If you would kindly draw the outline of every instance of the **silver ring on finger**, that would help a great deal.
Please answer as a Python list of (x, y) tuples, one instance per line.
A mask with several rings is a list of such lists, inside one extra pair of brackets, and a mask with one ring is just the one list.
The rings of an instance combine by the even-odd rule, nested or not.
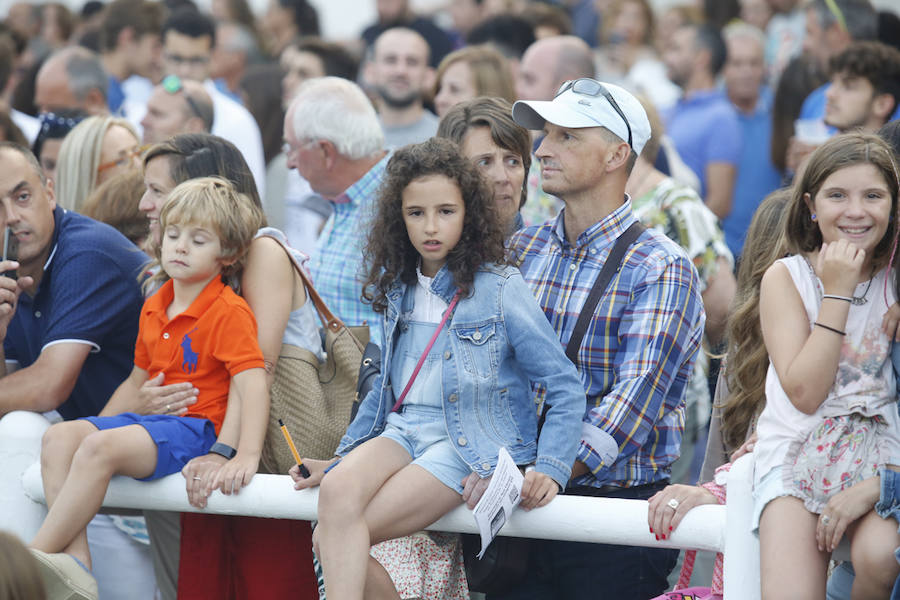
[(829, 524), (831, 520), (830, 516), (823, 514), (822, 513), (821, 518), (822, 524), (826, 526), (829, 525)]
[(673, 498), (666, 503), (668, 507), (674, 509), (672, 510), (677, 510), (678, 506), (679, 506), (679, 502), (677, 499)]
[(202, 480), (202, 477), (196, 476), (195, 477), (194, 475), (193, 480)]

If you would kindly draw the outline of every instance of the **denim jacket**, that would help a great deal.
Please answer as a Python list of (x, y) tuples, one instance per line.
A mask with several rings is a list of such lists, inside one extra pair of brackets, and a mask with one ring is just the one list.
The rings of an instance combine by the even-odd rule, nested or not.
[[(462, 458), (480, 477), (490, 476), (496, 466), (499, 448), (505, 446), (516, 464), (535, 463), (536, 470), (545, 473), (563, 487), (568, 480), (581, 436), (581, 423), (587, 405), (584, 390), (575, 367), (565, 356), (560, 341), (516, 268), (490, 264), (482, 266), (476, 274), (470, 295), (460, 299), (447, 325), (449, 335), (443, 336), (442, 402), (447, 435)], [(408, 284), (397, 281), (388, 293), (388, 305), (383, 321), (385, 343), (381, 349), (382, 369), (341, 442), (336, 454), (344, 455), (363, 442), (381, 433), (399, 390), (392, 389), (390, 378), (392, 355), (396, 339), (409, 316), (400, 309)], [(444, 266), (431, 283), (431, 290), (449, 304), (456, 290), (451, 274)], [(548, 407), (540, 438), (536, 441), (538, 416), (545, 402)]]

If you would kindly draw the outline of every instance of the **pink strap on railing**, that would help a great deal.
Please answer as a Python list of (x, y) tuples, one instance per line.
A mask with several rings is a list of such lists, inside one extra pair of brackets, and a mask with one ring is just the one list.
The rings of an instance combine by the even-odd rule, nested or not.
[(450, 303), (440, 323), (436, 329), (422, 355), (418, 361), (410, 378), (397, 401), (396, 401), (390, 412), (396, 412), (402, 404), (425, 360), (432, 348), (440, 332), (443, 328), (449, 318), (459, 299), (460, 291), (458, 289)]

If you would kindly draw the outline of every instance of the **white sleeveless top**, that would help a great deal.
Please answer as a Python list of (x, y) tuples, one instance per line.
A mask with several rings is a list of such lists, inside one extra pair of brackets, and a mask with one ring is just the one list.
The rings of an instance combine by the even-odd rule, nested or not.
[[(870, 417), (880, 415), (886, 420), (889, 456), (900, 459), (900, 417), (898, 413), (895, 377), (891, 361), (891, 340), (881, 329), (882, 318), (896, 298), (892, 277), (886, 268), (876, 273), (871, 282), (859, 284), (853, 294), (858, 296), (865, 294), (866, 304), (850, 306), (835, 382), (825, 399), (813, 415), (808, 415), (795, 408), (781, 386), (777, 373), (770, 360), (765, 384), (766, 406), (759, 417), (757, 431), (759, 439), (754, 448), (754, 481), (756, 485), (773, 468), (782, 466), (791, 442), (803, 440), (825, 417), (857, 413)], [(778, 260), (787, 267), (805, 307), (811, 332), (817, 319), (824, 291), (823, 285), (804, 256), (797, 255)]]
[[(319, 323), (318, 314), (312, 302), (308, 299), (304, 304), (290, 313), (283, 337), (282, 342), (308, 350), (317, 356), (321, 363), (325, 360), (319, 329)], [(254, 239), (265, 235), (278, 238), (287, 246), (287, 237), (279, 230), (269, 226), (259, 229)], [(303, 267), (309, 258), (300, 251), (288, 246), (292, 254)]]

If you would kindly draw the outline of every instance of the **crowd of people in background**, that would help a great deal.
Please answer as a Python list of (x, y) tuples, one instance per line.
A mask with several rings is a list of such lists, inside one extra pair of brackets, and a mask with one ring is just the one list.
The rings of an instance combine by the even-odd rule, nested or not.
[[(43, 440), (42, 471), (49, 514), (22, 565), (17, 598), (322, 598), (469, 597), (465, 584), (425, 590), (399, 584), (393, 546), (369, 546), (416, 533), (459, 504), (473, 507), (489, 482), (501, 445), (526, 469), (523, 508), (542, 506), (558, 494), (649, 500), (649, 532), (666, 540), (691, 507), (724, 502), (723, 473), (744, 453), (755, 459), (753, 528), (762, 546), (763, 598), (900, 598), (900, 536), (897, 532), (897, 385), (891, 343), (900, 340), (897, 241), (900, 129), (900, 9), (863, 0), (454, 0), (425, 13), (410, 0), (374, 0), (376, 20), (353, 39), (330, 39), (309, 0), (273, 0), (257, 15), (246, 0), (88, 0), (76, 11), (62, 3), (13, 2), (0, 23), (0, 234), (10, 238), (0, 262), (0, 417), (21, 410), (43, 413), (55, 424)], [(150, 511), (142, 516), (96, 513), (112, 474), (148, 479), (182, 471), (190, 503), (202, 510), (214, 489), (240, 490), (257, 473), (274, 367), (284, 342), (323, 356), (317, 317), (294, 263), (306, 269), (326, 306), (348, 326), (368, 327), (369, 340), (380, 347), (383, 368), (331, 461), (309, 461), (310, 476), (291, 471), (297, 489), (321, 484), (320, 523)], [(523, 579), (490, 599), (611, 597), (644, 600), (662, 594), (677, 576), (677, 550), (534, 540)], [(721, 558), (698, 561), (694, 577), (721, 595)], [(852, 560), (829, 566), (830, 553), (847, 534)], [(0, 534), (0, 555), (26, 553), (14, 540)], [(449, 535), (437, 545), (459, 558), (462, 542)], [(608, 282), (603, 268), (620, 247), (624, 257)], [(181, 428), (186, 415), (209, 427)], [(13, 577), (0, 565), (0, 590)]]

